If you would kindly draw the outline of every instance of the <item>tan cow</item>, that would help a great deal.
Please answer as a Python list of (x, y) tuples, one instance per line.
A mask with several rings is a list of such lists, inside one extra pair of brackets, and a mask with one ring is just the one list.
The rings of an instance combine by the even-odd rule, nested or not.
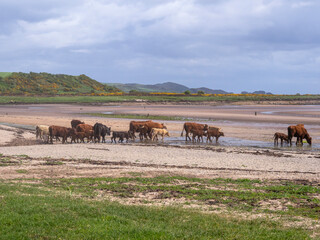
[(36, 128), (36, 138), (39, 139), (37, 138), (44, 140), (46, 142), (50, 141), (49, 140), (49, 126), (47, 125), (37, 125)]
[(152, 128), (151, 133), (152, 137), (152, 141), (153, 141), (157, 138), (158, 141), (158, 137), (156, 136), (160, 135), (162, 137), (162, 141), (164, 140), (164, 136), (166, 136), (170, 137), (169, 133), (166, 129), (156, 128)]

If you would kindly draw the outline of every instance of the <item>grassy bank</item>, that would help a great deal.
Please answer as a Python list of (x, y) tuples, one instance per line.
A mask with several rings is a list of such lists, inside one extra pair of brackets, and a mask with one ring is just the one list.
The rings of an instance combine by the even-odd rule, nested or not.
[[(284, 214), (291, 216), (302, 216), (315, 219), (319, 205), (310, 195), (319, 193), (319, 187), (307, 186), (301, 184), (285, 182), (274, 183), (243, 179), (238, 180), (224, 179), (215, 179), (209, 180), (180, 177), (158, 177), (154, 178), (132, 177), (122, 178), (94, 178), (30, 180), (0, 181), (0, 239), (309, 239), (311, 232), (301, 228), (284, 226), (283, 222), (268, 220), (262, 217), (246, 220), (234, 216), (231, 212), (237, 210), (251, 212), (264, 200), (276, 199), (280, 201), (288, 199), (294, 202), (312, 202), (313, 206), (304, 203), (303, 211), (292, 208), (289, 212), (281, 211), (272, 211), (280, 216)], [(193, 201), (206, 204), (209, 208), (205, 210), (187, 209), (179, 205), (168, 207), (160, 206), (156, 207), (152, 201), (148, 202), (146, 196), (151, 192), (159, 194), (156, 200), (185, 199), (185, 207)], [(112, 196), (116, 199), (122, 199), (127, 203), (138, 195), (142, 196), (141, 205), (125, 205), (107, 200)], [(228, 207), (229, 214), (217, 214), (208, 212), (213, 202)], [(259, 211), (270, 211), (261, 209)]]
[(187, 96), (155, 95), (146, 95), (142, 96), (128, 95), (98, 96), (0, 96), (0, 104), (17, 103), (97, 103), (120, 102), (188, 102), (206, 102), (210, 101), (217, 102), (226, 102), (233, 103), (231, 102), (252, 101), (258, 102), (261, 101), (320, 101), (320, 95), (263, 95), (249, 96), (238, 94), (232, 95), (206, 96)]
[(132, 119), (144, 119), (157, 120), (176, 121), (181, 121), (194, 120), (194, 119), (182, 117), (165, 116), (157, 115), (148, 115), (130, 114), (112, 114), (94, 113), (82, 113), (83, 115), (87, 115), (91, 116), (109, 118), (113, 118)]

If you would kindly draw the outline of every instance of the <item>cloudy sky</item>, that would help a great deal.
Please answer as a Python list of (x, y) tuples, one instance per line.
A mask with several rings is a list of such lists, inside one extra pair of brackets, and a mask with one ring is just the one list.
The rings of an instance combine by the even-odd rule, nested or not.
[(320, 0), (147, 0), (25, 0), (0, 0), (0, 72), (38, 72), (61, 73), (74, 75), (85, 74), (101, 82), (137, 83), (150, 84), (172, 81), (191, 87), (206, 87), (234, 92), (262, 90), (278, 93), (294, 94), (299, 93), (320, 93)]

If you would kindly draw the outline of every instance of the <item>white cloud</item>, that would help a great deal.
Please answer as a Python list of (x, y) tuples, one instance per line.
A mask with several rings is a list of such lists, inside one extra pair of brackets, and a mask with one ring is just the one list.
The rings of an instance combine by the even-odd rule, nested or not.
[(293, 8), (297, 8), (308, 7), (314, 5), (314, 2), (306, 1), (300, 1), (295, 3), (294, 3), (290, 6)]
[[(274, 67), (284, 75), (303, 70), (313, 73), (312, 69), (319, 69), (319, 53), (317, 49), (320, 38), (320, 30), (317, 23), (320, 19), (318, 15), (319, 5), (315, 1), (289, 0), (171, 0), (139, 0), (135, 1), (123, 0), (73, 0), (67, 1), (59, 0), (37, 1), (33, 0), (21, 1), (5, 1), (0, 3), (4, 13), (0, 18), (5, 24), (0, 28), (6, 31), (0, 31), (1, 55), (0, 59), (3, 63), (6, 56), (13, 56), (18, 59), (26, 59), (25, 68), (38, 68), (37, 62), (45, 61), (47, 69), (57, 72), (62, 70), (59, 61), (68, 58), (68, 69), (88, 69), (95, 65), (95, 75), (105, 76), (106, 67), (117, 77), (127, 70), (141, 77), (147, 72), (152, 75), (160, 76), (153, 81), (162, 78), (201, 76), (216, 76), (223, 77), (230, 74), (229, 82), (233, 75), (235, 79), (247, 79), (247, 74), (260, 76), (264, 70), (267, 76)], [(79, 58), (79, 54), (86, 54), (86, 58)], [(15, 13), (9, 13), (13, 8)], [(21, 60), (16, 66), (21, 66)], [(100, 70), (97, 66), (103, 66)]]

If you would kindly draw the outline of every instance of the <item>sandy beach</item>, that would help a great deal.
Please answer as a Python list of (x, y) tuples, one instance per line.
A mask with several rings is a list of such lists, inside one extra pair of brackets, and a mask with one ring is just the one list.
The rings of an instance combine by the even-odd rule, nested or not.
[[(320, 182), (320, 153), (317, 147), (320, 141), (319, 106), (247, 105), (242, 106), (174, 105), (153, 105), (145, 104), (101, 105), (97, 106), (60, 104), (62, 105), (28, 105), (0, 106), (0, 145), (0, 153), (4, 156), (28, 156), (28, 160), (23, 160), (21, 165), (10, 166), (0, 168), (2, 178), (17, 178), (16, 168), (28, 168), (28, 174), (21, 177), (57, 177), (102, 176), (119, 175), (131, 172), (141, 172), (147, 175), (157, 175), (162, 174), (183, 175), (210, 178), (214, 177), (305, 180), (315, 182)], [(109, 136), (106, 143), (102, 144), (64, 144), (60, 142), (52, 144), (45, 144), (35, 139), (33, 127), (39, 124), (69, 126), (72, 119), (80, 119), (91, 125), (99, 121), (115, 130), (127, 130), (130, 120), (95, 117), (88, 116), (82, 113), (102, 113), (109, 112), (121, 114), (141, 114), (179, 116), (194, 118), (213, 126), (221, 127), (227, 137), (221, 139), (220, 144), (185, 144), (184, 137), (180, 137), (183, 121), (160, 121), (165, 123), (171, 135), (170, 139), (157, 143), (136, 141), (122, 144), (111, 144)], [(275, 131), (285, 132), (288, 125), (295, 123), (304, 123), (313, 139), (313, 146), (301, 148), (293, 147), (274, 148), (272, 138)], [(66, 165), (55, 167), (38, 164), (45, 159), (53, 159), (66, 162)]]

